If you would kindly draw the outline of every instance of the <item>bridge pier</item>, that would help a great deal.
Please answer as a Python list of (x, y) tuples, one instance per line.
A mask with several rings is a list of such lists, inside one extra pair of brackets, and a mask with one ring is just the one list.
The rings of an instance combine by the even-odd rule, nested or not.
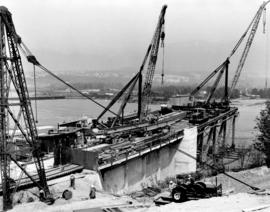
[(100, 170), (103, 180), (104, 190), (114, 193), (121, 194), (139, 190), (145, 187), (156, 185), (159, 181), (163, 181), (168, 177), (174, 177), (178, 174), (185, 174), (195, 172), (197, 168), (196, 165), (196, 161), (180, 152), (177, 149), (184, 151), (195, 157), (197, 152), (197, 127), (184, 129), (184, 135), (182, 138), (178, 138), (174, 141), (172, 140), (168, 143), (160, 148), (153, 146), (151, 151), (149, 151), (145, 154), (138, 155), (138, 157), (129, 158), (122, 163), (118, 163), (117, 165), (108, 167)]
[[(219, 116), (200, 125), (198, 125), (198, 132), (199, 132), (197, 140), (198, 140), (198, 148), (200, 156), (198, 158), (198, 162), (205, 162), (210, 165), (214, 165), (221, 168), (223, 167), (223, 159), (229, 145), (234, 147), (235, 143), (235, 126), (236, 118), (238, 114), (237, 110), (233, 110), (235, 111), (228, 112)], [(232, 133), (231, 140), (227, 132), (230, 127), (232, 129)]]

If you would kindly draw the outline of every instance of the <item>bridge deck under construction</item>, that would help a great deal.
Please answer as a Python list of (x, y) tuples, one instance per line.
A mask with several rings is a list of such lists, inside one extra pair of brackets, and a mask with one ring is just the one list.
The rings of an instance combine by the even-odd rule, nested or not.
[[(99, 163), (98, 170), (104, 170), (113, 168), (113, 167), (132, 159), (140, 157), (151, 152), (162, 148), (173, 143), (182, 139), (184, 135), (183, 131), (186, 128), (194, 126), (194, 124), (188, 123), (188, 120), (182, 120), (178, 122), (174, 122), (172, 126), (170, 120), (167, 124), (171, 125), (171, 130), (168, 134), (160, 136), (161, 135), (155, 135), (139, 139), (132, 142), (124, 142), (116, 144), (107, 145), (99, 145), (102, 147), (102, 151), (98, 153)], [(72, 173), (83, 171), (84, 167), (81, 163), (80, 165), (74, 164), (65, 164), (67, 165), (60, 166), (53, 168), (47, 169), (46, 172), (47, 179), (50, 180), (68, 175)], [(235, 108), (230, 108), (230, 109), (220, 113), (217, 116), (206, 119), (203, 123), (197, 124), (198, 132), (207, 129), (208, 127), (212, 127), (216, 125), (220, 125), (220, 121), (224, 122), (231, 117), (237, 116), (239, 111)], [(17, 188), (18, 190), (32, 187), (34, 185), (32, 181), (27, 177), (23, 177), (20, 181), (19, 185)], [(82, 148), (88, 151), (99, 151), (96, 146), (92, 146), (87, 148)], [(33, 175), (33, 178), (38, 181), (38, 175)], [(47, 157), (47, 160), (53, 160), (53, 157)], [(2, 192), (0, 185), (0, 193)], [(117, 152), (117, 155), (114, 153)], [(164, 122), (163, 125), (165, 126)]]

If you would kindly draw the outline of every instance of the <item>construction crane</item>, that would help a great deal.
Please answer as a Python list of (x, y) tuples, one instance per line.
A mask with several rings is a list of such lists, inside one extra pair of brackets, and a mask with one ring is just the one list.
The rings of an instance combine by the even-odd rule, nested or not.
[[(246, 60), (251, 46), (258, 28), (259, 23), (262, 15), (265, 10), (266, 5), (270, 2), (270, 1), (266, 1), (268, 2), (263, 2), (263, 3), (259, 8), (255, 16), (250, 24), (248, 30), (251, 26), (251, 30), (248, 38), (244, 49), (243, 51), (239, 62), (233, 79), (232, 84), (230, 88), (229, 98), (230, 98), (239, 80), (240, 75)], [(265, 21), (263, 24), (264, 24), (265, 27)]]
[[(12, 183), (12, 179), (10, 175), (10, 162), (13, 161), (22, 171), (25, 175), (29, 177), (38, 188), (44, 192), (44, 198), (41, 200), (48, 201), (53, 201), (51, 197), (47, 183), (43, 160), (41, 154), (36, 126), (25, 77), (21, 59), (18, 47), (21, 43), (21, 38), (17, 34), (13, 22), (11, 13), (9, 12), (7, 8), (2, 6), (0, 9), (0, 96), (0, 150), (1, 172), (3, 199), (3, 209), (4, 211), (12, 208), (12, 200), (11, 195), (13, 186)], [(29, 144), (36, 167), (39, 180), (37, 181), (33, 178), (17, 160), (13, 153), (9, 151), (9, 145), (13, 139), (9, 134), (9, 123), (11, 119), (20, 131), (26, 142)], [(20, 124), (20, 120), (16, 117), (11, 108), (18, 105), (20, 107), (23, 119), (24, 127)], [(15, 103), (8, 100), (10, 92), (11, 86), (13, 86), (20, 102)]]
[[(139, 70), (135, 75), (123, 88), (112, 100), (104, 110), (100, 114), (97, 118), (97, 121), (101, 119), (106, 112), (122, 97), (123, 99), (120, 107), (113, 122), (111, 127), (114, 126), (117, 121), (121, 116), (123, 117), (125, 107), (135, 87), (136, 83), (138, 83), (138, 111), (137, 113), (139, 118), (142, 118), (146, 114), (145, 109), (149, 101), (151, 92), (151, 88), (157, 59), (160, 41), (161, 43), (161, 47), (165, 48), (164, 47), (164, 37), (165, 39), (164, 25), (165, 21), (164, 18), (167, 6), (165, 4), (162, 8), (159, 18), (158, 23), (156, 27), (154, 35), (148, 47), (141, 66)], [(145, 79), (144, 89), (142, 92), (142, 72), (146, 63), (149, 57), (148, 67)], [(164, 61), (163, 59), (162, 72), (162, 80), (164, 76)]]
[(224, 99), (226, 99), (225, 103), (226, 102), (228, 101), (228, 73), (229, 59), (228, 59), (225, 61), (218, 67), (198, 86), (190, 93), (190, 97), (191, 99), (207, 84), (214, 76), (218, 74), (218, 75), (209, 93), (205, 102), (205, 104), (209, 104), (211, 99), (213, 96), (224, 72), (226, 73), (225, 76), (224, 96)]
[[(142, 73), (145, 64), (151, 49), (151, 43), (148, 48), (142, 64), (138, 73), (124, 86), (120, 92), (118, 92), (116, 96), (112, 99), (108, 105), (100, 114), (97, 118), (96, 120), (99, 121), (108, 110), (122, 97), (123, 97), (122, 105), (119, 110), (121, 112), (118, 112), (115, 118), (115, 122), (119, 117), (120, 116), (119, 114), (123, 113), (124, 107), (126, 105), (129, 98), (134, 88), (135, 84), (139, 81), (138, 85), (139, 84), (141, 83)], [(126, 97), (124, 97), (125, 93), (128, 89), (128, 92), (126, 93)]]
[[(118, 117), (120, 112), (116, 113), (105, 107), (77, 89), (53, 73), (41, 64), (22, 41), (21, 37), (16, 33), (11, 14), (6, 7), (0, 7), (0, 52), (1, 65), (0, 82), (1, 103), (0, 108), (0, 134), (1, 138), (0, 147), (2, 188), (3, 192), (3, 209), (6, 210), (12, 207), (11, 193), (10, 172), (9, 168), (11, 160), (20, 168), (25, 175), (29, 177), (38, 188), (44, 192), (44, 199), (42, 199), (48, 203), (54, 201), (51, 197), (47, 183), (43, 160), (41, 154), (36, 126), (25, 78), (19, 50), (24, 54), (29, 62), (38, 67), (80, 94)], [(137, 80), (141, 89), (142, 82), (142, 72), (147, 59), (150, 53), (148, 69), (146, 77), (146, 81), (144, 89), (144, 93), (148, 98), (150, 95), (150, 91), (157, 58), (160, 40), (161, 40), (162, 44), (165, 36), (163, 29), (164, 21), (164, 17), (167, 6), (165, 5), (162, 9), (154, 36), (145, 56), (143, 63), (140, 70), (126, 88), (125, 90), (129, 89), (124, 101), (122, 104), (119, 111), (123, 111)], [(11, 117), (15, 125), (14, 129), (19, 129), (32, 150), (34, 160), (39, 178), (39, 182), (35, 180), (16, 159), (8, 150), (8, 144), (13, 138), (14, 134), (13, 132), (11, 138), (8, 134), (8, 127), (9, 119), (8, 115)], [(8, 101), (8, 97), (10, 89), (10, 83), (12, 83), (19, 98), (20, 102), (16, 104), (10, 104)], [(19, 105), (21, 109), (19, 111), (17, 118), (9, 107)], [(25, 125), (25, 129), (20, 123), (20, 117), (22, 113)], [(139, 102), (147, 103), (147, 98)], [(19, 187), (16, 184), (14, 188)], [(139, 94), (141, 94), (141, 90), (140, 88)]]
[[(25, 175), (29, 177), (38, 188), (44, 192), (43, 200), (49, 203), (53, 202), (47, 183), (43, 160), (41, 155), (40, 146), (38, 142), (38, 136), (35, 121), (25, 78), (19, 50), (23, 53), (29, 62), (38, 67), (80, 94), (118, 117), (119, 115), (105, 107), (77, 89), (73, 86), (56, 75), (39, 63), (39, 62), (23, 42), (20, 36), (16, 33), (11, 14), (6, 7), (0, 7), (0, 57), (1, 61), (0, 86), (1, 99), (0, 112), (0, 135), (1, 139), (0, 144), (1, 173), (3, 197), (3, 209), (6, 210), (12, 208), (11, 189), (13, 187), (17, 189), (18, 185), (12, 186), (9, 167), (12, 160), (22, 171)], [(39, 179), (38, 182), (33, 178), (8, 150), (8, 143), (13, 140), (14, 132), (10, 137), (8, 131), (9, 115), (14, 122), (14, 129), (19, 129), (31, 148)], [(157, 57), (160, 38), (163, 42), (165, 34), (162, 30), (162, 26), (164, 23), (164, 16), (167, 6), (163, 6), (157, 28), (153, 39), (148, 49), (142, 65), (139, 71), (134, 78), (126, 88), (130, 88), (128, 94), (125, 99), (127, 101), (131, 91), (134, 87), (135, 81), (139, 80), (141, 85), (142, 72), (146, 61), (151, 51), (151, 56), (149, 60), (148, 73), (153, 75)], [(20, 101), (20, 102), (16, 104), (8, 102), (8, 97), (12, 83)], [(11, 106), (21, 106), (17, 116), (10, 110)], [(21, 113), (24, 120), (25, 125), (24, 129), (20, 122)], [(152, 77), (147, 77), (148, 85), (151, 85)], [(122, 103), (121, 110), (125, 107), (126, 103)]]
[(155, 70), (158, 54), (160, 42), (161, 42), (161, 46), (164, 46), (163, 41), (164, 43), (165, 34), (164, 30), (165, 18), (165, 14), (167, 6), (168, 5), (164, 5), (162, 8), (156, 28), (154, 35), (151, 42), (151, 48), (147, 71), (145, 76), (145, 80), (143, 89), (142, 91), (142, 87), (139, 87), (139, 94), (141, 91), (141, 96), (138, 103), (139, 105), (139, 109), (140, 113), (139, 116), (140, 120), (141, 120), (146, 117), (147, 113), (147, 108), (150, 102), (151, 96), (151, 89)]
[[(225, 82), (224, 93), (223, 102), (228, 103), (230, 99), (238, 81), (242, 70), (244, 65), (255, 35), (256, 34), (260, 19), (263, 13), (265, 13), (265, 8), (266, 6), (270, 1), (267, 1), (262, 4), (259, 8), (252, 20), (245, 31), (236, 44), (230, 54), (223, 63), (212, 72), (205, 80), (190, 93), (190, 98), (193, 98), (217, 73), (218, 75), (209, 93), (205, 102), (206, 104), (210, 103), (211, 98), (212, 98), (220, 80), (224, 72), (226, 73), (225, 76)], [(230, 89), (228, 87), (228, 68), (230, 61), (230, 59), (235, 53), (236, 52), (246, 36), (247, 36), (249, 31), (250, 31), (246, 44), (239, 61)], [(263, 26), (263, 33), (265, 30), (265, 19), (264, 17)]]

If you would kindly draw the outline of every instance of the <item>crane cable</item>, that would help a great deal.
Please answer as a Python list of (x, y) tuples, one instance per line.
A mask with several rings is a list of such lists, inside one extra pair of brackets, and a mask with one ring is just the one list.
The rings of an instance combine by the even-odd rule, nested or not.
[[(36, 58), (22, 41), (21, 41), (18, 46), (22, 52), (24, 56), (25, 56), (29, 63), (33, 63), (31, 64), (38, 66), (39, 68), (47, 73), (58, 80), (64, 84), (68, 87), (80, 94), (82, 96), (93, 102), (104, 109), (106, 109), (107, 108), (92, 98), (88, 95), (82, 92), (78, 89), (73, 86), (58, 76), (39, 63)], [(117, 115), (116, 113), (111, 110), (108, 109), (108, 111), (115, 115)]]
[(162, 25), (161, 40), (161, 48), (163, 49), (162, 54), (162, 66), (161, 81), (162, 86), (164, 83), (164, 69), (165, 53), (165, 44), (164, 46), (165, 33), (164, 24)]
[(34, 91), (35, 105), (35, 122), (38, 123), (38, 118), (37, 103), (37, 93), (36, 78), (36, 71), (35, 66), (33, 63), (33, 67), (34, 79)]
[[(233, 175), (227, 174), (227, 173), (223, 171), (224, 172), (220, 172), (219, 168), (214, 165), (211, 165), (205, 162), (201, 162), (203, 161), (199, 162), (200, 163), (203, 165), (207, 166), (212, 169), (217, 171), (234, 180), (251, 188), (251, 189), (256, 191), (261, 190), (260, 188), (253, 186), (243, 181), (238, 179), (238, 178), (231, 176)], [(187, 152), (182, 150), (178, 148), (175, 148), (177, 151), (195, 160), (196, 162), (197, 160), (197, 158)]]
[(213, 76), (219, 71), (223, 69), (220, 69), (225, 66), (226, 61), (230, 60), (230, 59), (235, 53), (241, 44), (251, 28), (259, 13), (259, 11), (257, 11), (257, 12), (254, 17), (253, 17), (251, 22), (249, 24), (245, 31), (237, 42), (232, 50), (229, 55), (224, 62), (209, 75), (198, 87), (191, 92), (190, 97), (194, 96)]
[(268, 82), (267, 83), (268, 79), (266, 78), (268, 78), (267, 74), (269, 66), (268, 62), (269, 50), (268, 52), (269, 48), (269, 39), (268, 35), (269, 37), (268, 28), (266, 26), (266, 8), (264, 8), (263, 19), (263, 34), (266, 34), (266, 39), (265, 58), (266, 56), (265, 61), (265, 91), (267, 90), (268, 84), (267, 86)]
[[(49, 70), (45, 67), (40, 64), (37, 66), (44, 71), (58, 80), (64, 84), (78, 93), (84, 97), (90, 100), (96, 104), (104, 109), (106, 109), (106, 107), (101, 104), (86, 94), (85, 94), (78, 89), (73, 86), (67, 82), (62, 79), (58, 76)], [(117, 115), (116, 113), (111, 110), (108, 109), (108, 111), (115, 115)]]
[(162, 77), (161, 82), (162, 86), (164, 83), (164, 64), (165, 56), (165, 52), (164, 43), (163, 45), (162, 58), (162, 72), (161, 77)]
[(240, 38), (236, 44), (228, 57), (229, 58), (231, 58), (237, 50), (241, 44), (243, 40), (246, 36), (252, 25), (256, 18), (257, 18), (258, 12), (257, 12), (248, 26), (246, 30)]
[(266, 30), (266, 8), (264, 8), (263, 13), (263, 34), (267, 33), (266, 32), (265, 28)]

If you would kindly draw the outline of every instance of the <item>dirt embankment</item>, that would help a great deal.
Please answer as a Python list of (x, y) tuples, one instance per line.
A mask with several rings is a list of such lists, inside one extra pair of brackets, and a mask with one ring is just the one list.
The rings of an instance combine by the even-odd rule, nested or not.
[[(224, 192), (230, 194), (220, 197), (214, 197), (210, 199), (205, 199), (190, 201), (183, 203), (173, 203), (163, 206), (157, 207), (151, 202), (151, 198), (144, 202), (140, 201), (140, 202), (128, 196), (117, 196), (100, 191), (98, 190), (96, 200), (89, 199), (89, 190), (91, 185), (94, 184), (99, 190), (99, 186), (95, 173), (85, 173), (76, 174), (76, 189), (69, 188), (69, 178), (67, 177), (50, 182), (50, 187), (55, 196), (61, 197), (62, 192), (68, 187), (73, 193), (73, 197), (69, 200), (65, 200), (61, 198), (57, 199), (54, 205), (49, 206), (38, 201), (37, 196), (30, 194), (36, 191), (33, 189), (24, 194), (20, 194), (22, 203), (16, 204), (12, 211), (21, 211), (25, 212), (30, 211), (74, 211), (83, 209), (117, 207), (122, 211), (134, 211), (139, 212), (146, 211), (151, 212), (158, 211), (163, 212), (186, 211), (191, 212), (200, 211), (210, 212), (214, 211), (225, 212), (242, 212), (243, 210), (257, 207), (266, 206), (266, 208), (259, 211), (261, 212), (270, 211), (270, 207), (267, 207), (270, 202), (270, 192), (267, 192), (262, 195), (250, 194), (251, 189), (221, 174), (217, 176), (218, 182), (223, 184)], [(230, 172), (229, 174), (244, 181), (252, 186), (270, 190), (270, 169), (264, 166), (263, 167), (237, 172)], [(29, 196), (33, 195), (34, 202), (29, 203), (25, 203), (27, 195)], [(205, 178), (204, 181), (215, 183), (215, 177)]]

